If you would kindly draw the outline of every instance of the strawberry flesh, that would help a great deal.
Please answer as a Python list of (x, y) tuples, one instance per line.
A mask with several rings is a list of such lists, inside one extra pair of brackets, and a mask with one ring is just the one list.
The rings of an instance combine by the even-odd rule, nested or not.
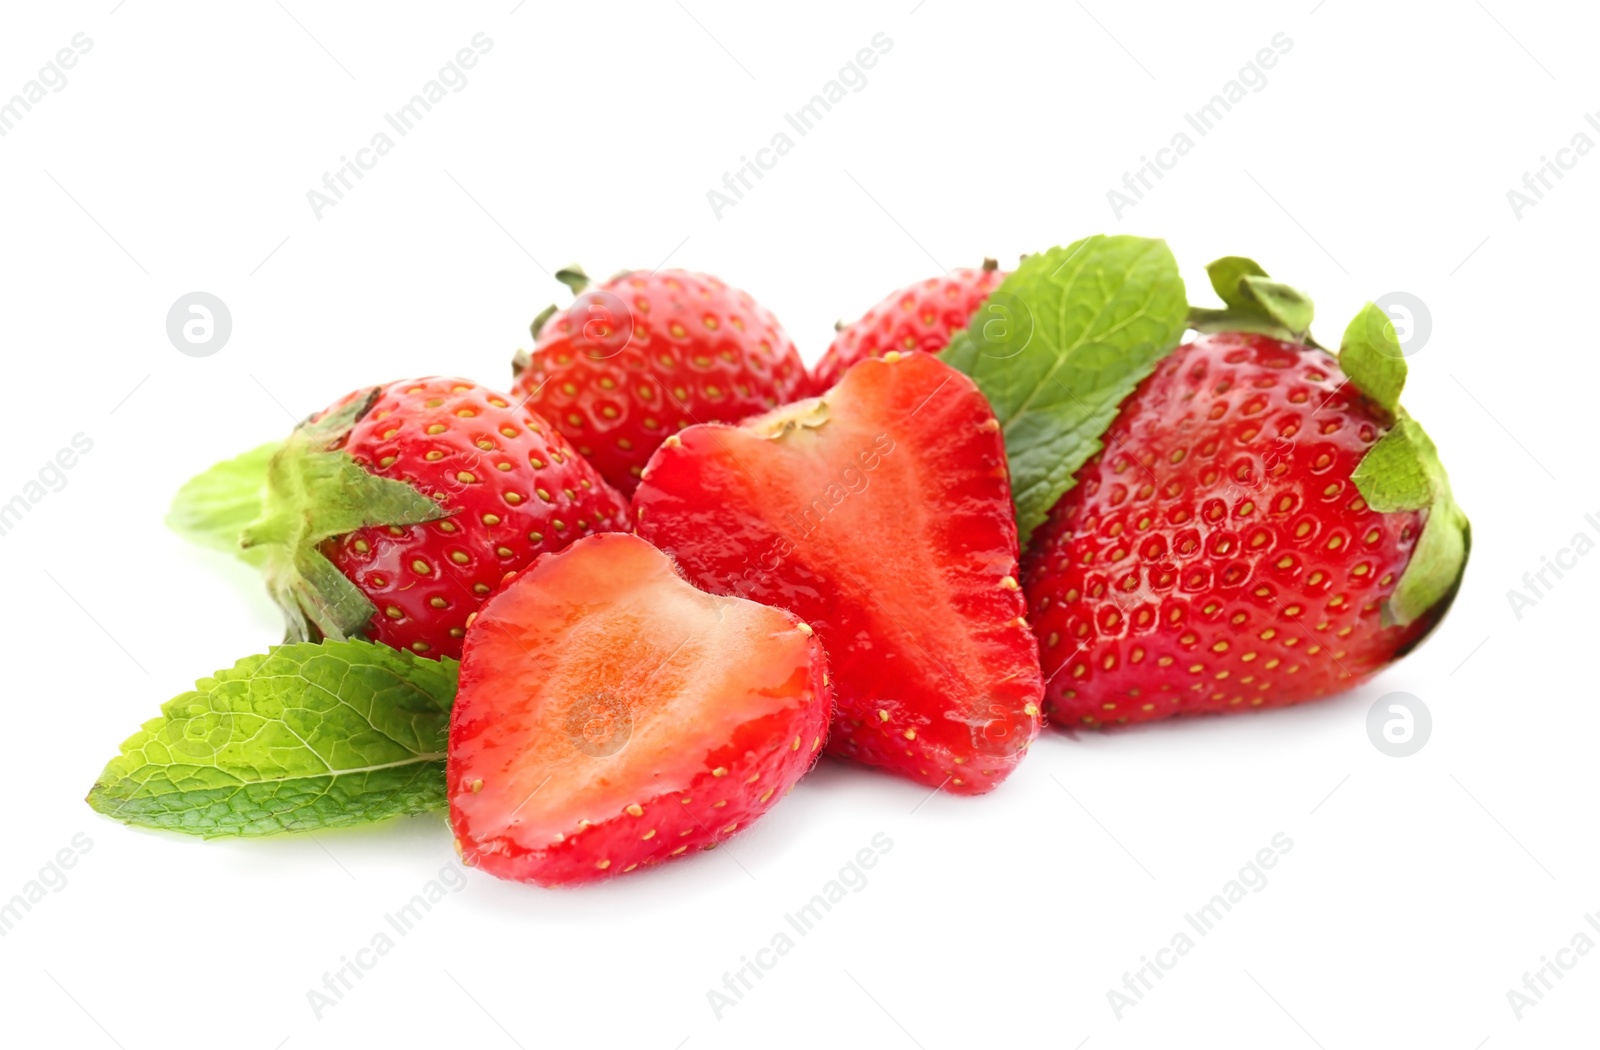
[(838, 710), (828, 751), (963, 795), (989, 791), (1013, 769), (1038, 730), (1041, 676), (1016, 577), (1018, 550), (1003, 441), (988, 402), (968, 378), (927, 354), (890, 355), (857, 364), (829, 394), (732, 426), (696, 426), (682, 432), (657, 451), (634, 498), (638, 532), (674, 556), (690, 580), (713, 593), (738, 594), (792, 610), (815, 627), (827, 646), (836, 681)]
[(814, 764), (832, 708), (824, 652), (810, 628), (791, 614), (746, 600), (705, 594), (684, 581), (665, 554), (631, 534), (605, 534), (586, 538), (520, 572), (480, 610), (468, 633), (448, 744), (449, 816), (465, 861), (497, 876), (549, 886), (588, 882), (717, 845), (768, 810)]

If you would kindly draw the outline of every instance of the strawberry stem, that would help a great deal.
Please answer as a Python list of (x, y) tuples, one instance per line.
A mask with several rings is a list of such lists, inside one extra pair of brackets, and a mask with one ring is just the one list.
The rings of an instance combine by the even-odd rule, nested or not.
[(1187, 319), (1188, 327), (1200, 332), (1236, 331), (1263, 334), (1285, 341), (1321, 348), (1309, 334), (1315, 308), (1310, 297), (1289, 285), (1273, 281), (1253, 259), (1229, 256), (1216, 259), (1206, 267), (1213, 288), (1226, 306), (1222, 309), (1191, 306)]

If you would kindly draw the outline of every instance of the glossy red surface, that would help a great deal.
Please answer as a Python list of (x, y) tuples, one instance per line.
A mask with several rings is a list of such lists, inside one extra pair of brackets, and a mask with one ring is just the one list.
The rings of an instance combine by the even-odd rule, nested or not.
[(937, 353), (948, 345), (954, 333), (966, 327), (975, 311), (1007, 275), (996, 269), (956, 269), (942, 276), (927, 279), (898, 290), (878, 303), (859, 319), (841, 329), (812, 372), (812, 391), (821, 394), (838, 382), (848, 368), (860, 360), (878, 357), (891, 350)]
[(1207, 335), (1174, 351), (1124, 404), (1095, 456), (1034, 536), (1025, 563), (1025, 582), (1048, 685), (1045, 710), (1053, 722), (1077, 726), (1141, 722), (1184, 714), (1227, 712), (1292, 704), (1351, 688), (1421, 638), (1433, 621), (1392, 629), (1380, 625), (1380, 604), (1397, 586), (1426, 518), (1422, 512), (1381, 514), (1368, 508), (1350, 477), (1364, 455), (1390, 427), (1388, 415), (1349, 384), (1333, 356), (1257, 335)]
[(468, 618), (507, 574), (589, 533), (627, 529), (627, 502), (542, 418), (507, 397), (465, 380), (438, 377), (392, 383), (346, 438), (345, 450), (372, 474), (409, 483), (444, 506), (451, 516), (421, 525), (361, 529), (326, 542), (322, 552), (378, 606), (368, 633), (375, 641), (431, 656), (459, 656)]
[(1014, 768), (1039, 728), (1040, 673), (1017, 579), (1017, 544), (1006, 461), (998, 426), (985, 399), (969, 379), (927, 354), (894, 355), (857, 364), (829, 394), (732, 426), (690, 427), (657, 451), (635, 496), (637, 531), (673, 555), (692, 582), (716, 593), (743, 595), (794, 611), (814, 626), (828, 648), (839, 708), (827, 748), (833, 753), (958, 793), (979, 793), (994, 787)]
[(665, 437), (693, 423), (736, 421), (787, 402), (804, 393), (808, 379), (795, 347), (774, 316), (748, 294), (708, 275), (672, 271), (627, 273), (581, 294), (571, 307), (552, 316), (543, 327), (527, 367), (513, 385), (512, 394), (546, 416), (619, 491), (630, 495), (646, 461)]

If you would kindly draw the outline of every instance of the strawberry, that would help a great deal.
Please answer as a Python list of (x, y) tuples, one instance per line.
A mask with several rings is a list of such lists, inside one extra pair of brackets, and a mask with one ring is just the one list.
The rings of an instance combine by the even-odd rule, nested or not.
[(624, 273), (590, 291), (581, 272), (571, 268), (558, 275), (580, 293), (570, 308), (534, 321), (535, 347), (530, 355), (518, 354), (513, 394), (549, 418), (612, 485), (630, 495), (650, 455), (665, 437), (695, 422), (733, 422), (792, 400), (803, 392), (808, 377), (794, 345), (774, 316), (749, 295), (710, 276), (679, 271)]
[(564, 551), (539, 558), (484, 604), (469, 629), (449, 734), (447, 777), (451, 823), (464, 861), (496, 876), (550, 886), (591, 881), (715, 846), (769, 810), (815, 762), (832, 707), (823, 648), (808, 626), (789, 613), (738, 598), (714, 597), (685, 583), (667, 556), (635, 535), (609, 534), (580, 539)]
[(1058, 724), (1095, 726), (1295, 704), (1351, 688), (1420, 643), (1449, 606), (1465, 560), (1467, 531), (1430, 441), (1397, 404), (1405, 366), (1387, 319), (1371, 305), (1348, 329), (1340, 358), (1308, 343), (1309, 301), (1279, 299), (1259, 268), (1249, 263), (1242, 301), (1232, 282), (1245, 260), (1218, 260), (1212, 274), (1231, 311), (1195, 311), (1196, 327), (1250, 325), (1259, 331), (1207, 333), (1174, 351), (1133, 391), (1102, 438), (1103, 450), (1087, 462), (1031, 540), (1023, 576), (1047, 681), (1045, 712)]
[(995, 787), (1019, 761), (1040, 726), (1041, 675), (1017, 580), (1017, 540), (999, 424), (972, 381), (929, 355), (893, 353), (855, 365), (829, 393), (733, 425), (692, 426), (665, 442), (650, 461), (634, 500), (638, 533), (675, 557), (691, 582), (716, 594), (737, 594), (792, 610), (814, 626), (830, 652), (838, 707), (828, 751), (963, 795)]
[(244, 534), (244, 547), (266, 549), (269, 587), (288, 615), (290, 640), (362, 636), (432, 657), (459, 656), (468, 618), (505, 575), (589, 532), (626, 529), (626, 502), (543, 418), (503, 396), (461, 379), (428, 378), (357, 390), (299, 427), (269, 465), (267, 503), (262, 517)]
[(860, 360), (882, 356), (890, 350), (938, 353), (949, 344), (954, 333), (966, 327), (973, 315), (1005, 277), (993, 259), (986, 259), (980, 269), (956, 269), (941, 277), (929, 278), (892, 293), (852, 324), (841, 327), (828, 349), (812, 371), (812, 390), (820, 394), (836, 384), (847, 369)]

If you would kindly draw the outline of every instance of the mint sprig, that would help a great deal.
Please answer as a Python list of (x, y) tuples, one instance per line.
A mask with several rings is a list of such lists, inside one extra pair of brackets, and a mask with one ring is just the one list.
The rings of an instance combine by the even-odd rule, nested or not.
[(162, 712), (121, 745), (121, 754), (109, 763), (86, 798), (92, 809), (126, 823), (204, 836), (249, 836), (347, 826), (436, 809), (446, 805), (444, 770), (450, 708), (457, 686), (456, 662), (428, 660), (369, 642), (287, 644), (242, 660), (163, 705)]
[(1185, 328), (1186, 298), (1176, 262), (1164, 241), (1123, 235), (1097, 235), (1025, 258), (994, 292), (940, 357), (972, 378), (988, 398), (1004, 432), (1022, 546), (1063, 494), (1072, 487), (1077, 470), (1102, 447), (1100, 438), (1115, 417), (1120, 404), (1176, 345)]

